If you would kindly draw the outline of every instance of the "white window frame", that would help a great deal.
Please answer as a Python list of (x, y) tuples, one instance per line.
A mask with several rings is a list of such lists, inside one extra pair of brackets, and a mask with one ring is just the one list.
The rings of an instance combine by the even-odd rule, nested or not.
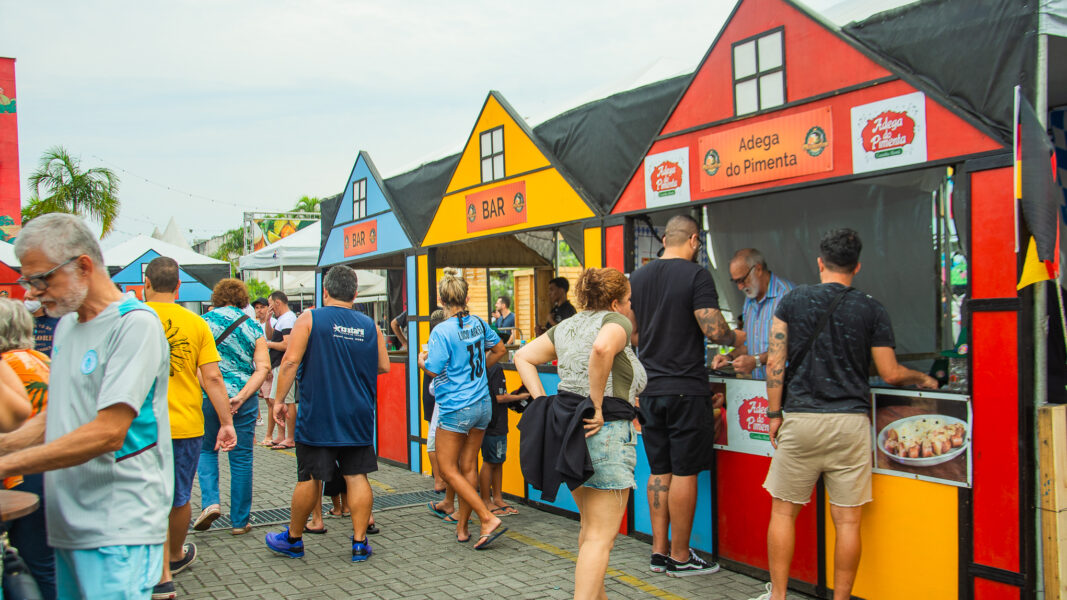
[[(788, 102), (786, 84), (784, 38), (784, 25), (734, 43), (731, 47), (732, 87), (735, 116), (754, 114), (783, 106)], [(767, 60), (761, 61), (761, 53), (760, 40), (767, 40), (777, 35), (780, 41), (779, 49), (780, 53), (776, 66), (771, 59), (772, 66), (766, 66)], [(751, 83), (755, 84), (756, 105), (755, 109), (740, 110), (738, 104), (738, 86)], [(738, 76), (738, 49), (750, 43), (756, 68), (753, 72)], [(781, 102), (775, 102), (771, 100), (765, 100), (763, 96), (763, 82), (772, 78), (779, 78), (781, 82)]]
[(367, 178), (363, 178), (353, 182), (353, 197), (352, 201), (353, 211), (353, 220), (358, 220), (367, 217)]
[(482, 183), (500, 180), (505, 178), (504, 142), (504, 129), (502, 125), (479, 133), (480, 159), (480, 170)]

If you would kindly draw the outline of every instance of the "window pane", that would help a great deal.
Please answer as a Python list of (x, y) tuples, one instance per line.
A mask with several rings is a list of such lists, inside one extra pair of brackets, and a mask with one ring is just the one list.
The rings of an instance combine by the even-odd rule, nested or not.
[(492, 137), (490, 132), (483, 132), (480, 137), (480, 142), (481, 156), (484, 157), (488, 156), (492, 154)]
[(361, 199), (365, 199), (367, 196), (367, 181), (365, 180), (361, 180), (361, 186), (360, 191)]
[(733, 51), (734, 69), (734, 78), (736, 79), (745, 77), (756, 73), (756, 55), (755, 57), (756, 45), (754, 40), (734, 47)]
[(761, 72), (782, 66), (782, 33), (780, 31), (758, 39), (758, 48), (759, 60), (758, 65)]
[(504, 151), (503, 140), (503, 128), (498, 128), (492, 132), (493, 144), (493, 153), (499, 153)]
[(735, 85), (735, 94), (736, 114), (740, 115), (758, 111), (758, 105), (756, 87), (757, 83), (755, 79), (740, 83)]
[(779, 71), (771, 74), (759, 77), (760, 87), (760, 99), (761, 109), (765, 109), (771, 107), (781, 105), (785, 103), (784, 95), (783, 76), (783, 72)]
[(492, 166), (493, 161), (492, 158), (483, 158), (482, 161), (482, 182), (493, 181)]
[(499, 179), (505, 177), (504, 168), (504, 154), (499, 154), (493, 157), (493, 167), (494, 179)]

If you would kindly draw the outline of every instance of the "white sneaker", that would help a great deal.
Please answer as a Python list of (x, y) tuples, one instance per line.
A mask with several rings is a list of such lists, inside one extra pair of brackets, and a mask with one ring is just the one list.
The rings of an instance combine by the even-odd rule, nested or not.
[(193, 529), (197, 531), (204, 531), (208, 530), (213, 522), (221, 516), (219, 504), (213, 504), (204, 509), (194, 522)]
[(749, 600), (770, 600), (771, 596), (771, 585), (772, 585), (769, 581), (765, 586), (765, 592), (756, 597)]

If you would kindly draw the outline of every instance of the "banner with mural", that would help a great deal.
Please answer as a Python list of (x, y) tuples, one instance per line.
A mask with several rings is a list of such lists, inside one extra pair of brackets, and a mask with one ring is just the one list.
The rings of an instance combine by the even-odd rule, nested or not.
[(254, 219), (253, 223), (257, 226), (252, 229), (253, 245), (253, 252), (268, 245), (272, 244), (309, 226), (318, 223), (318, 219), (289, 219), (281, 217), (275, 218)]
[(15, 70), (15, 60), (11, 58), (0, 58), (0, 173), (4, 174), (0, 178), (0, 240), (11, 242), (17, 234), (21, 224), (21, 206), (16, 105)]

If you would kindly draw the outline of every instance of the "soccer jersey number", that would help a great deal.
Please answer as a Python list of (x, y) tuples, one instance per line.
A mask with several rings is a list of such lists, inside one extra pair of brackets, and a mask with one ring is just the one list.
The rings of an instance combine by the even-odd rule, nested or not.
[(481, 377), (484, 371), (484, 367), (485, 353), (482, 349), (482, 341), (466, 346), (469, 354), (470, 380), (474, 380)]

